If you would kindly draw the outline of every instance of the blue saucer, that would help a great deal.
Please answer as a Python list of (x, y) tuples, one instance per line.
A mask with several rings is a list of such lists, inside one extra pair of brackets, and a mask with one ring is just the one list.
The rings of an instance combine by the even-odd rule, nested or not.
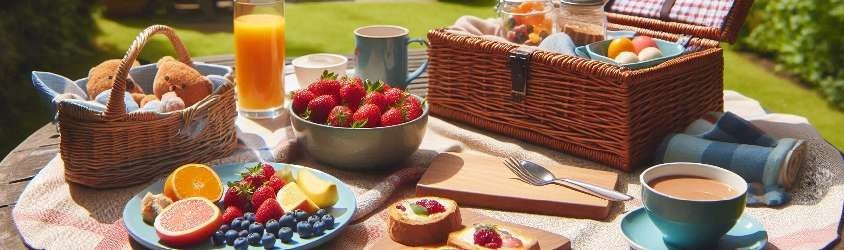
[[(662, 239), (662, 234), (647, 214), (644, 207), (640, 207), (625, 214), (620, 223), (621, 229), (631, 248), (636, 249), (646, 249), (650, 250), (669, 249), (674, 249), (666, 245)], [(718, 243), (718, 249), (735, 249), (750, 250), (763, 249), (767, 243), (767, 233), (762, 224), (749, 215), (743, 214), (736, 224)]]

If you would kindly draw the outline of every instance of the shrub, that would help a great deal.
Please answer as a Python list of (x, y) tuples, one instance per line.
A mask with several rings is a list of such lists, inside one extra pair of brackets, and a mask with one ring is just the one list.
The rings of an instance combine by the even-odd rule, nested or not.
[(818, 87), (830, 102), (839, 107), (844, 107), (844, 45), (844, 0), (819, 0), (815, 1), (795, 0), (757, 0), (748, 21), (749, 33), (740, 39), (739, 46), (745, 48), (770, 55), (777, 61), (776, 69), (788, 71), (813, 87)]
[(72, 72), (75, 64), (83, 56), (90, 57), (94, 50), (93, 41), (96, 29), (91, 13), (93, 1), (87, 0), (29, 0), (27, 1), (4, 1), (4, 6), (0, 10), (0, 158), (29, 134), (49, 120), (50, 115), (39, 99), (38, 95), (31, 84), (30, 75), (31, 70), (49, 71), (65, 74)]

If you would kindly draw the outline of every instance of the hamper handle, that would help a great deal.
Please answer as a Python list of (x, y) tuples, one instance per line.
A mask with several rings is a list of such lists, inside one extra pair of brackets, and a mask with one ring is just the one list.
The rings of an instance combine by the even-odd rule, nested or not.
[(177, 54), (178, 60), (192, 67), (193, 63), (189, 53), (183, 43), (175, 33), (175, 30), (168, 26), (162, 25), (153, 25), (143, 30), (135, 39), (122, 59), (115, 77), (110, 97), (106, 106), (105, 117), (108, 120), (114, 120), (118, 119), (126, 113), (124, 99), (124, 93), (126, 89), (126, 82), (130, 68), (144, 47), (153, 35), (158, 34), (164, 34), (169, 40), (173, 46)]

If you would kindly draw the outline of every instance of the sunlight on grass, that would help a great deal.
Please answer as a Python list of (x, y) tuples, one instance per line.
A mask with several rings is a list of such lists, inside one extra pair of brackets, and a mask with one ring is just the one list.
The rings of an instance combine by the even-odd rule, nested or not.
[(802, 87), (772, 73), (760, 66), (728, 49), (725, 52), (725, 89), (735, 90), (747, 96), (757, 100), (770, 112), (794, 114), (805, 117), (820, 131), (824, 138), (840, 149), (844, 148), (844, 131), (840, 130), (844, 122), (844, 113), (831, 107), (826, 101), (822, 99), (816, 91)]
[[(354, 44), (353, 29), (364, 25), (381, 24), (401, 25), (410, 29), (412, 37), (424, 37), (428, 29), (448, 26), (461, 15), (494, 16), (494, 10), (487, 4), (462, 4), (428, 1), (413, 2), (373, 2), (355, 3), (351, 2), (301, 3), (288, 4), (285, 11), (287, 20), (286, 35), (288, 57), (318, 52), (353, 54)], [(844, 148), (844, 131), (839, 130), (844, 121), (844, 112), (833, 109), (814, 91), (807, 89), (775, 75), (760, 66), (728, 49), (725, 53), (725, 88), (735, 90), (745, 95), (758, 100), (771, 112), (789, 113), (807, 117), (821, 132), (824, 137), (839, 148)], [(189, 17), (168, 18), (164, 17), (144, 17), (117, 21), (94, 14), (102, 32), (97, 39), (98, 43), (108, 51), (102, 58), (115, 58), (120, 57), (139, 31), (149, 25), (159, 23), (169, 25), (177, 29), (178, 34), (187, 45), (193, 56), (233, 54), (233, 46), (231, 17), (223, 17), (211, 22), (193, 20)], [(154, 61), (162, 56), (174, 54), (165, 38), (161, 37), (152, 41), (140, 56), (147, 62)]]

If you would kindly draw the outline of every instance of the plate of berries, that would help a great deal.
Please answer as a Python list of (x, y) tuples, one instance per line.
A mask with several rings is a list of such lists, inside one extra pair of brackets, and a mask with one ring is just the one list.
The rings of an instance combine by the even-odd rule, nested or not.
[(318, 170), (296, 165), (277, 163), (253, 163), (228, 164), (212, 167), (201, 164), (186, 164), (176, 169), (166, 177), (150, 185), (130, 199), (123, 210), (123, 219), (129, 235), (140, 244), (151, 249), (261, 249), (308, 249), (316, 247), (335, 237), (350, 223), (356, 208), (356, 199), (350, 188), (337, 178)]

